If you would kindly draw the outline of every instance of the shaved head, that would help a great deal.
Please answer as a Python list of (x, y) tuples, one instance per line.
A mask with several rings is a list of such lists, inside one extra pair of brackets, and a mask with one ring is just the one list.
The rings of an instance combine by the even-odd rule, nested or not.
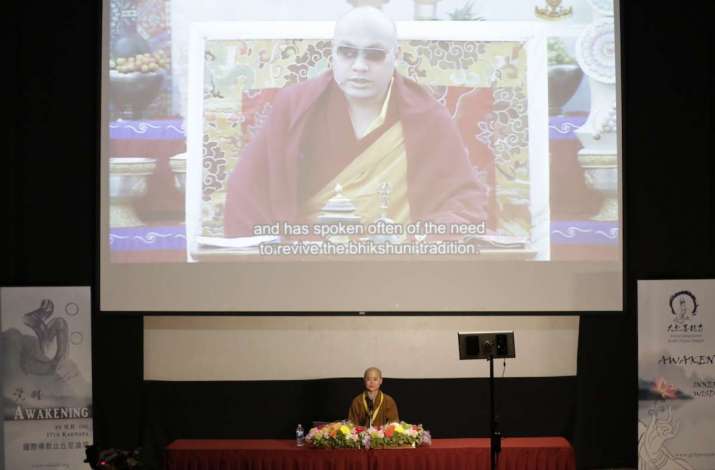
[(351, 10), (340, 18), (335, 25), (332, 53), (333, 59), (333, 73), (335, 81), (351, 104), (368, 103), (376, 106), (381, 104), (392, 78), (398, 53), (396, 28), (394, 22), (376, 7), (362, 6)]
[(367, 378), (370, 373), (375, 373), (380, 378), (382, 378), (382, 371), (378, 368), (373, 366), (366, 369), (364, 372), (363, 378)]
[(365, 37), (378, 38), (385, 43), (385, 46), (394, 47), (397, 43), (397, 36), (396, 27), (393, 21), (385, 15), (383, 11), (371, 6), (361, 6), (351, 10), (336, 21), (334, 33), (334, 40), (346, 35), (352, 35), (356, 33), (362, 32)]

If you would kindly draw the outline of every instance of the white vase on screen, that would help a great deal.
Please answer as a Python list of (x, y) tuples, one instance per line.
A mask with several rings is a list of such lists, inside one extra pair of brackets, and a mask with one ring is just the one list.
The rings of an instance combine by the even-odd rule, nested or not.
[(618, 220), (617, 100), (616, 91), (616, 50), (614, 20), (613, 16), (600, 16), (604, 8), (594, 9), (594, 21), (581, 32), (576, 44), (576, 57), (580, 66), (588, 78), (590, 87), (591, 107), (587, 121), (575, 132), (584, 147), (579, 152), (578, 159), (585, 172), (586, 182), (590, 187), (602, 193), (605, 198), (603, 207), (592, 219), (607, 221)]

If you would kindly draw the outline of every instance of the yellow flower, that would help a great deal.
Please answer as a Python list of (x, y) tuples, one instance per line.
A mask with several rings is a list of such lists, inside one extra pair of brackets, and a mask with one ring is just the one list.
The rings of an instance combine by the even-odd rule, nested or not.
[(343, 424), (340, 428), (340, 430), (344, 435), (348, 435), (350, 432), (350, 430), (348, 426)]
[(394, 429), (397, 433), (403, 434), (407, 431), (400, 425), (402, 424), (397, 424)]

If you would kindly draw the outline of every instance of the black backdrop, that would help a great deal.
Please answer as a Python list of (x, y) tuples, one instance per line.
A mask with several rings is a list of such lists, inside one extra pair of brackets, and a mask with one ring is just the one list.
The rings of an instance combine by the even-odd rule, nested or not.
[[(539, 430), (553, 428), (573, 440), (581, 468), (635, 466), (636, 398), (635, 279), (715, 275), (713, 133), (713, 71), (711, 19), (704, 10), (707, 1), (682, 4), (634, 0), (622, 4), (624, 168), (625, 252), (625, 297), (623, 314), (584, 315), (580, 325), (578, 377), (560, 385), (557, 393), (569, 392), (566, 406), (547, 398), (553, 385), (528, 384), (535, 393), (518, 407), (504, 412), (506, 418), (547, 422), (553, 415), (559, 419)], [(5, 24), (10, 53), (2, 74), (10, 80), (6, 87), (11, 118), (2, 170), (2, 221), (7, 240), (0, 265), (2, 285), (94, 285), (97, 280), (97, 202), (100, 22), (100, 0), (69, 0), (61, 2), (10, 2)], [(245, 397), (230, 383), (199, 384), (193, 383), (168, 384), (142, 381), (142, 317), (134, 315), (114, 316), (98, 313), (95, 296), (93, 335), (95, 436), (100, 445), (133, 448), (143, 441), (156, 444), (172, 437), (170, 429), (187, 425), (186, 410), (209, 399), (209, 395), (223, 397), (215, 407), (196, 411), (208, 413), (193, 431), (239, 436), (247, 423), (262, 417), (262, 410), (238, 417), (239, 423), (216, 413), (220, 407), (240, 406)], [(444, 380), (435, 391), (468, 394), (482, 385), (465, 381), (460, 385)], [(337, 380), (319, 384), (320, 389), (355, 388), (355, 383)], [(240, 388), (250, 397), (269, 388), (246, 384)], [(503, 387), (518, 395), (518, 383)], [(462, 435), (457, 419), (451, 433)], [(288, 391), (296, 384), (274, 384)], [(393, 385), (398, 388), (412, 385), (397, 381)], [(180, 401), (194, 395), (196, 400)]]

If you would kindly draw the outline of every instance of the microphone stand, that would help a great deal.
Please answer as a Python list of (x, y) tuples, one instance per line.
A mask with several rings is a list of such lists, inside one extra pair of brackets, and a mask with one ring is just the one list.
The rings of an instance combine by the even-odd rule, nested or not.
[(498, 425), (495, 414), (494, 369), (493, 363), (494, 361), (494, 355), (490, 347), (487, 360), (489, 361), (490, 379), (489, 380), (490, 400), (490, 470), (496, 470), (496, 467), (498, 455), (501, 451), (501, 433), (498, 429)]

